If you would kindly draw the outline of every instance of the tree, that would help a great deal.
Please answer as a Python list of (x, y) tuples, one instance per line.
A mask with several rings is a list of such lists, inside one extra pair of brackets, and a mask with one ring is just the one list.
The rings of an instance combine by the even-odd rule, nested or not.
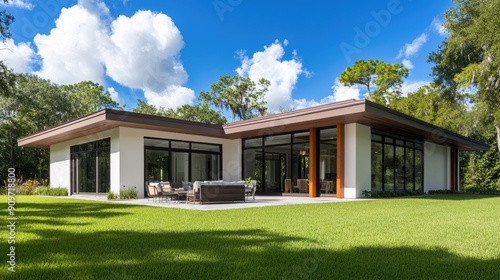
[[(444, 15), (445, 21), (444, 25), (449, 34), (437, 52), (431, 54), (428, 60), (437, 64), (432, 68), (436, 83), (444, 88), (448, 96), (455, 99), (462, 98), (461, 92), (474, 92), (475, 105), (479, 107), (478, 117), (493, 124), (496, 129), (497, 138), (500, 140), (500, 37), (496, 35), (500, 33), (500, 1), (492, 0), (453, 0), (454, 6), (447, 10)], [(497, 139), (498, 148), (500, 151), (500, 143)]]
[[(14, 76), (11, 69), (6, 66), (3, 61), (0, 61), (0, 95), (9, 96), (13, 89), (15, 82)], [(9, 28), (10, 24), (14, 21), (14, 17), (4, 9), (0, 14), (0, 37), (3, 42), (7, 39), (11, 38), (12, 34), (10, 33)], [(3, 0), (4, 3), (8, 3), (8, 0)]]
[(402, 80), (408, 76), (408, 70), (401, 64), (388, 64), (382, 61), (376, 60), (358, 60), (352, 67), (348, 67), (340, 74), (339, 82), (346, 86), (362, 85), (366, 87), (368, 94), (368, 99), (385, 106), (390, 106), (394, 99), (400, 98), (402, 93)]
[(207, 104), (195, 105), (184, 105), (174, 110), (170, 108), (165, 110), (163, 107), (157, 108), (153, 105), (150, 105), (143, 101), (138, 99), (138, 103), (137, 107), (133, 109), (134, 112), (139, 113), (147, 114), (179, 119), (200, 122), (210, 124), (226, 124), (227, 122), (226, 118), (216, 111), (209, 108)]
[(391, 108), (416, 118), (435, 125), (461, 134), (468, 135), (473, 134), (474, 125), (471, 120), (472, 111), (468, 110), (466, 100), (460, 100), (448, 99), (444, 97), (439, 87), (433, 84), (420, 87), (415, 93), (409, 93), (407, 97), (396, 100), (391, 104)]
[(5, 178), (8, 167), (15, 167), (19, 177), (30, 178), (46, 178), (48, 174), (49, 151), (45, 149), (23, 148), (16, 145), (17, 139), (83, 116), (105, 107), (120, 108), (119, 104), (110, 99), (109, 93), (103, 91), (102, 86), (91, 82), (83, 82), (75, 85), (61, 86), (33, 75), (23, 74), (15, 74), (16, 85), (10, 96), (0, 96), (0, 157), (7, 160), (12, 156), (13, 165), (7, 161), (0, 161), (0, 178)]
[(257, 84), (248, 77), (234, 76), (224, 76), (220, 76), (219, 81), (211, 86), (211, 92), (201, 91), (198, 99), (205, 105), (212, 105), (221, 110), (229, 110), (232, 114), (232, 120), (239, 119), (243, 120), (258, 116), (264, 116), (267, 110), (266, 103), (264, 99), (265, 94), (268, 90), (270, 83), (268, 80), (261, 78)]
[(123, 106), (120, 106), (120, 104), (112, 99), (110, 93), (104, 90), (103, 86), (93, 82), (89, 81), (83, 81), (77, 84), (69, 85), (62, 85), (61, 90), (65, 92), (74, 102), (71, 107), (72, 112), (70, 113), (73, 115), (81, 115), (79, 116), (87, 115), (105, 108), (118, 109), (123, 110)]

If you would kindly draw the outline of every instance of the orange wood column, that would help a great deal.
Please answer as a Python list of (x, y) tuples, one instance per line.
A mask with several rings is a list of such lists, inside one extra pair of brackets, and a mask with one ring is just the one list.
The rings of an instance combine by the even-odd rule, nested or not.
[(338, 124), (337, 127), (337, 162), (336, 195), (337, 198), (344, 198), (344, 175), (345, 153), (345, 131), (344, 124)]
[(450, 184), (451, 182), (450, 190), (454, 191), (458, 191), (458, 149), (453, 147), (451, 148), (450, 165)]
[(309, 135), (309, 197), (316, 197), (317, 195), (317, 139), (317, 132), (316, 128), (310, 128)]

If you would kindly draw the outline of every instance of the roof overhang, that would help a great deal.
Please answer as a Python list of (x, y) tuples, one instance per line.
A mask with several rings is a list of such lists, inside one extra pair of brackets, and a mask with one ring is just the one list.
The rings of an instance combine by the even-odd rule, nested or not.
[(106, 109), (95, 113), (37, 133), (18, 140), (19, 146), (42, 148), (47, 148), (54, 144), (118, 127), (125, 127), (164, 131), (231, 139), (265, 136), (322, 127), (331, 127), (339, 124), (360, 123), (382, 131), (422, 141), (427, 141), (450, 146), (466, 151), (483, 150), (488, 150), (489, 146), (472, 139), (438, 127), (366, 100), (349, 100), (340, 102), (331, 103), (308, 108), (231, 123), (223, 126), (181, 120), (117, 110)]
[(489, 146), (477, 141), (430, 124), (388, 108), (366, 100), (347, 100), (349, 101), (336, 102), (279, 114), (266, 116), (228, 124), (224, 126), (225, 134), (231, 138), (240, 138), (262, 136), (295, 131), (305, 130), (313, 128), (333, 126), (340, 124), (358, 123), (370, 126), (371, 128), (422, 141), (427, 141), (450, 146), (466, 151), (483, 150), (488, 150)]
[(55, 127), (50, 128), (40, 132), (23, 138), (18, 140), (19, 146), (42, 148), (49, 148), (51, 145), (92, 134), (101, 132), (118, 127), (124, 127), (145, 129), (183, 133), (193, 135), (199, 135), (217, 137), (224, 137), (224, 131), (220, 125), (205, 124), (201, 123), (156, 116), (124, 111), (108, 109), (104, 109), (90, 115), (79, 118)]

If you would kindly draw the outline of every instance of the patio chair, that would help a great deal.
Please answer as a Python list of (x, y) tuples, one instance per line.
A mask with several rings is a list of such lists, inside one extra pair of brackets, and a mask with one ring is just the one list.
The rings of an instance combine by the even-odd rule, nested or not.
[(148, 185), (146, 189), (146, 190), (148, 197), (148, 201), (152, 198), (155, 203), (155, 199), (161, 197), (157, 194), (156, 190), (156, 186), (154, 185)]
[(298, 178), (297, 183), (299, 190), (300, 193), (307, 193), (308, 189), (308, 180), (306, 179), (299, 179)]
[(164, 197), (167, 202), (169, 200), (173, 201), (177, 196), (177, 192), (176, 194), (167, 182), (167, 186), (166, 187), (164, 183), (160, 183), (160, 185), (156, 187), (156, 191), (157, 193), (160, 197), (160, 201), (161, 201), (161, 197)]
[(249, 186), (245, 186), (245, 192), (246, 198), (250, 198), (248, 197), (252, 196), (254, 201), (255, 199), (256, 185), (251, 183), (249, 184), (247, 185)]
[(292, 180), (290, 179), (285, 179), (285, 193), (291, 193), (292, 191)]

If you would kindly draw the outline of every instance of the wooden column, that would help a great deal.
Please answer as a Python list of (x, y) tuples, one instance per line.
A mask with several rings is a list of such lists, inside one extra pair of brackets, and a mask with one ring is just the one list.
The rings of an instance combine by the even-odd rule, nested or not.
[(454, 191), (458, 191), (458, 150), (459, 149), (451, 147), (450, 164), (450, 184), (451, 182), (450, 190)]
[(315, 128), (310, 128), (309, 135), (309, 197), (316, 197), (317, 195), (317, 139), (317, 129)]
[(337, 127), (337, 162), (336, 195), (337, 198), (344, 198), (344, 175), (345, 153), (345, 129), (344, 124), (338, 124)]

